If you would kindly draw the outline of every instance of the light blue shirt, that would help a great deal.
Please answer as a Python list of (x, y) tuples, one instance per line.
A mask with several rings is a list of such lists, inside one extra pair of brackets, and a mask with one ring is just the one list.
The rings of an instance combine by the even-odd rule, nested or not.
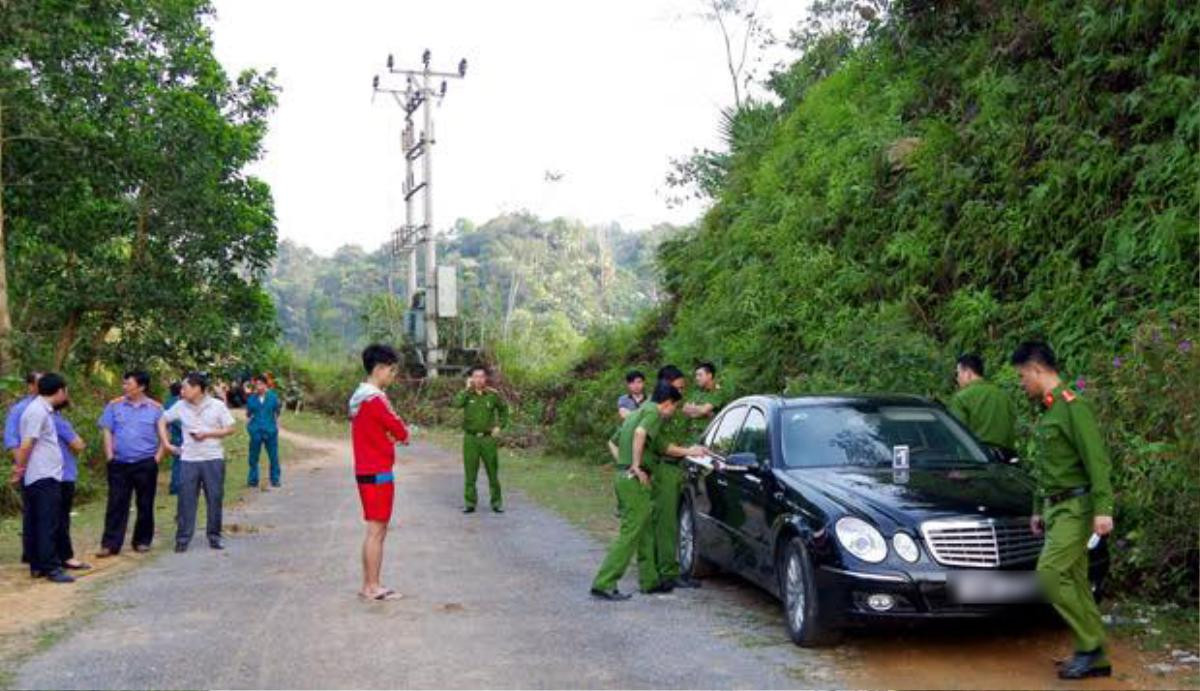
[(99, 426), (110, 431), (113, 436), (114, 461), (120, 463), (130, 463), (154, 458), (159, 446), (157, 423), (163, 412), (159, 402), (144, 397), (141, 403), (135, 404), (123, 396), (107, 404), (99, 420)]
[(10, 451), (14, 450), (20, 446), (21, 440), (19, 425), (21, 416), (28, 405), (36, 396), (28, 395), (15, 403), (8, 413), (5, 424), (4, 437), (4, 443), (5, 449)]
[(54, 412), (53, 419), (60, 449), (63, 459), (63, 469), (62, 482), (76, 482), (78, 475), (77, 460), (69, 445), (79, 438), (69, 421), (58, 412)]
[(64, 462), (58, 442), (58, 437), (53, 420), (54, 414), (53, 408), (44, 398), (38, 397), (27, 406), (21, 416), (20, 423), (20, 435), (23, 443), (28, 440), (32, 440), (32, 445), (25, 469), (24, 484), (28, 486), (45, 479), (62, 480)]

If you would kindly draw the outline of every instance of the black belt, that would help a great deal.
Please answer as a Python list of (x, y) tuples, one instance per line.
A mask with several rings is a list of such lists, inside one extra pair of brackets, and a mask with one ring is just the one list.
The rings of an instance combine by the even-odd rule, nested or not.
[(1086, 495), (1090, 493), (1090, 487), (1078, 487), (1047, 495), (1045, 496), (1046, 506), (1052, 506), (1060, 503), (1066, 500)]
[(394, 482), (394, 475), (391, 471), (386, 473), (370, 474), (362, 474), (356, 475), (356, 480), (358, 484), (384, 484)]

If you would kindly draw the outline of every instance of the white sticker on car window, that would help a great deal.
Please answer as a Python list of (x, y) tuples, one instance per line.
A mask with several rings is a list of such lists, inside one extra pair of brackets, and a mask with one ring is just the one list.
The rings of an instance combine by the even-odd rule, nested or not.
[(910, 450), (908, 445), (897, 445), (892, 447), (892, 451), (893, 469), (898, 470), (909, 470), (909, 458)]

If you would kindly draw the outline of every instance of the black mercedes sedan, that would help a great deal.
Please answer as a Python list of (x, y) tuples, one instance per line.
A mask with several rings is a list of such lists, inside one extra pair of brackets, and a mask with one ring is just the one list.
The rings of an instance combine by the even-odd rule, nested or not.
[[(739, 399), (725, 408), (707, 428), (703, 442), (713, 455), (691, 460), (679, 520), (679, 558), (684, 572), (698, 578), (711, 568), (737, 573), (782, 600), (788, 634), (798, 645), (815, 645), (834, 641), (845, 627), (887, 620), (977, 617), (1016, 611), (1038, 601), (1033, 573), (1043, 541), (1029, 530), (1033, 486), (1025, 470), (986, 448), (942, 406), (915, 396), (845, 396), (791, 398), (756, 396)], [(1103, 540), (1090, 554), (1093, 588), (1097, 588), (1107, 568), (1107, 547)]]

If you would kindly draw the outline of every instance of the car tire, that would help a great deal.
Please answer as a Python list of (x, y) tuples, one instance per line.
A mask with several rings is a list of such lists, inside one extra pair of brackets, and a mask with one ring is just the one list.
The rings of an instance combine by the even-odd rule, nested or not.
[(705, 559), (700, 553), (697, 529), (698, 524), (694, 506), (690, 500), (685, 499), (682, 504), (678, 515), (677, 538), (677, 557), (679, 562), (681, 574), (694, 579), (699, 579), (712, 575), (716, 570), (711, 562)]
[(815, 582), (812, 565), (803, 542), (797, 537), (792, 537), (785, 543), (778, 560), (781, 598), (783, 602), (785, 626), (792, 641), (803, 648), (834, 644), (840, 639), (840, 631), (828, 625), (821, 609)]

